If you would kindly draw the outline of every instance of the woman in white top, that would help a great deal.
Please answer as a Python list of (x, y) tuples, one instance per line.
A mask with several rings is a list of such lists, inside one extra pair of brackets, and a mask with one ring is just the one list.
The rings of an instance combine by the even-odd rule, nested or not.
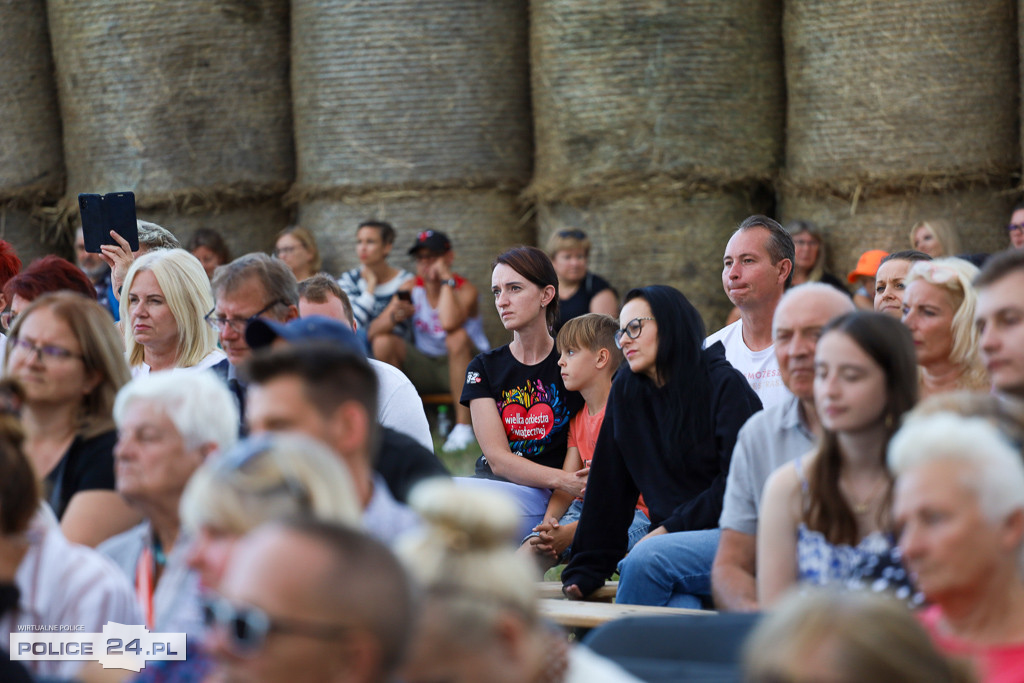
[(225, 359), (224, 353), (218, 349), (216, 332), (204, 322), (204, 316), (215, 307), (208, 279), (200, 261), (184, 249), (164, 249), (149, 252), (135, 260), (125, 280), (120, 301), (120, 313), (123, 326), (127, 360), (133, 377), (175, 367), (206, 369)]

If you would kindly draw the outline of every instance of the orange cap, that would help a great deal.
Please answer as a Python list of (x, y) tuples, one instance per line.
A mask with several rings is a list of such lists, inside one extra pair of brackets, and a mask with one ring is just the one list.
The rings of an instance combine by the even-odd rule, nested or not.
[(858, 278), (863, 276), (870, 277), (875, 277), (879, 266), (881, 262), (888, 254), (885, 250), (868, 250), (860, 256), (855, 269), (848, 274), (848, 282), (855, 283)]

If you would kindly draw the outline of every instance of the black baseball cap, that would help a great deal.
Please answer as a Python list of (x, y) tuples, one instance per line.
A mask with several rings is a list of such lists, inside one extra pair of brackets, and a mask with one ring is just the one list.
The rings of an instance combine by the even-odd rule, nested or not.
[(443, 232), (432, 230), (424, 230), (418, 234), (415, 244), (408, 252), (411, 256), (421, 249), (425, 249), (435, 253), (447, 253), (451, 248), (451, 244), (447, 235)]

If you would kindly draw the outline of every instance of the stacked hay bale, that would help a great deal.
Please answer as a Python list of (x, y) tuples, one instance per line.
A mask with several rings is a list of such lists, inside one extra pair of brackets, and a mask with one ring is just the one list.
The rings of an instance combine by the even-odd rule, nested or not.
[(526, 8), (517, 0), (379, 0), (369, 3), (339, 3), (328, 0), (296, 0), (292, 1), (293, 59), (292, 73), (298, 177), (292, 196), (300, 203), (300, 223), (317, 234), (327, 269), (335, 273), (359, 265), (354, 250), (356, 224), (369, 217), (392, 221), (399, 234), (392, 262), (399, 266), (412, 266), (405, 254), (420, 229), (431, 228), (448, 232), (457, 255), (455, 267), (481, 288), (489, 335), (494, 340), (505, 339), (486, 295), (490, 285), (490, 262), (505, 246), (534, 242), (535, 232), (517, 204), (517, 195), (530, 177), (532, 142), (529, 115)]
[(782, 158), (783, 88), (779, 2), (772, 0), (705, 0), (682, 3), (644, 0), (537, 0), (531, 4), (531, 57), (536, 136), (536, 173), (529, 193), (538, 205), (542, 243), (553, 232), (569, 227), (585, 229), (594, 244), (591, 267), (623, 291), (632, 286), (659, 283), (676, 285), (699, 307), (712, 331), (722, 322), (729, 305), (720, 285), (721, 257), (729, 235), (745, 216), (768, 207), (759, 205), (756, 189), (771, 178)]
[(197, 226), (220, 228), (235, 253), (267, 248), (273, 234), (289, 220), (279, 201), (294, 177), (288, 73), (288, 0), (241, 2), (234, 0), (49, 0), (49, 16), (60, 89), (70, 203), (78, 192), (135, 191), (139, 216), (167, 226), (184, 241)]
[(838, 271), (850, 270), (861, 252), (870, 248), (907, 249), (909, 228), (920, 219), (946, 217), (958, 227), (965, 248), (977, 253), (1005, 247), (1004, 225), (1013, 199), (1005, 191), (1012, 186), (1021, 160), (1017, 129), (1017, 67), (1015, 13), (1013, 0), (888, 0), (884, 1), (838, 0), (825, 4), (812, 0), (790, 0), (785, 4), (784, 29), (788, 99), (786, 166), (782, 212), (786, 217), (816, 220), (827, 232)]
[(0, 238), (11, 241), (26, 264), (44, 253), (43, 235), (37, 222), (33, 222), (33, 212), (38, 219), (44, 206), (57, 199), (62, 189), (64, 173), (60, 122), (46, 20), (46, 6), (42, 0), (3, 0), (0, 5), (0, 89), (5, 94), (0, 100), (0, 200)]

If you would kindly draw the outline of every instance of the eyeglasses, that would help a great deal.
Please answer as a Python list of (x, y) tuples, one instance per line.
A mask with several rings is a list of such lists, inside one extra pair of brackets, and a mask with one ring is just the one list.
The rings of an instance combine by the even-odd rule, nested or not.
[(1024, 224), (1017, 224), (1011, 223), (1006, 226), (1006, 232), (1016, 232), (1024, 230)]
[(247, 605), (237, 605), (220, 597), (205, 600), (202, 607), (204, 624), (209, 628), (216, 628), (221, 630), (227, 635), (229, 648), (241, 655), (253, 655), (263, 647), (269, 633), (274, 632), (290, 634), (325, 640), (333, 640), (353, 629), (349, 626), (311, 623), (303, 621), (272, 618), (262, 609)]
[(794, 241), (795, 248), (796, 247), (818, 246), (818, 242), (813, 239), (798, 239)]
[(585, 240), (587, 236), (582, 230), (574, 229), (562, 230), (557, 233), (558, 238), (565, 239)]
[(642, 332), (643, 327), (641, 322), (646, 320), (653, 321), (656, 319), (652, 317), (638, 317), (628, 322), (625, 328), (617, 330), (614, 335), (615, 345), (621, 350), (622, 344), (621, 340), (623, 335), (627, 336), (630, 339), (636, 339)]
[(24, 354), (30, 355), (34, 354), (39, 362), (46, 362), (50, 360), (63, 360), (71, 358), (84, 358), (81, 354), (77, 354), (59, 346), (51, 345), (37, 345), (27, 339), (11, 338), (10, 342), (13, 346), (14, 350)]
[(286, 247), (280, 247), (274, 249), (274, 255), (278, 257), (290, 254), (298, 250), (301, 247), (295, 246), (288, 246)]
[(1, 324), (5, 330), (10, 330), (13, 326), (17, 318), (17, 313), (11, 310), (4, 310), (0, 315), (0, 326)]
[(274, 307), (280, 304), (285, 305), (285, 301), (279, 299), (272, 302), (253, 315), (245, 319), (221, 317), (212, 317), (216, 309), (211, 310), (204, 318), (209, 325), (219, 333), (223, 333), (228, 326), (236, 333), (240, 335), (244, 334), (247, 325)]

